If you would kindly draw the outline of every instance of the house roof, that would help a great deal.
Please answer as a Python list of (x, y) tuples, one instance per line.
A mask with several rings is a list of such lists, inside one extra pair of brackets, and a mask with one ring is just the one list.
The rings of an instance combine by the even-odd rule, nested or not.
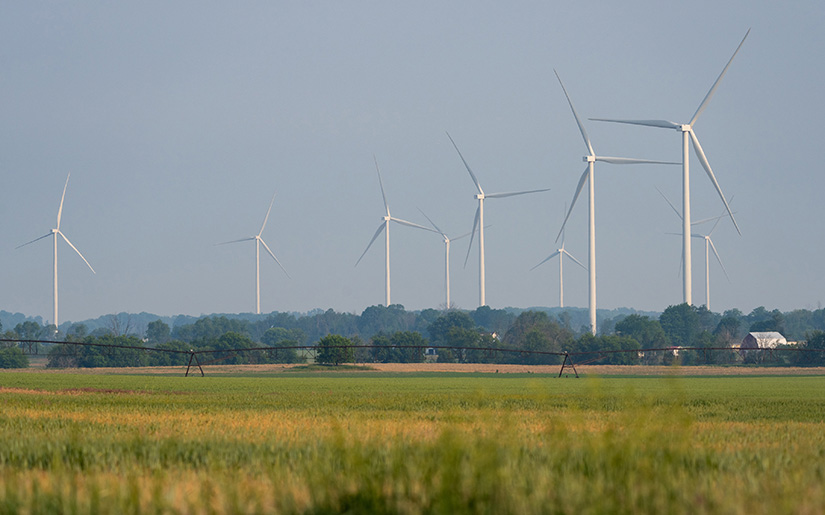
[(756, 340), (785, 340), (785, 337), (781, 333), (777, 332), (750, 332), (749, 334), (753, 336)]

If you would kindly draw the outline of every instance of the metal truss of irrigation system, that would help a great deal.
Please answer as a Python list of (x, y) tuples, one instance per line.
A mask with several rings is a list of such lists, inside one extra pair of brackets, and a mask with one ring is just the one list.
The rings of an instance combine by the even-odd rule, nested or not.
[[(713, 351), (740, 352), (757, 352), (768, 355), (768, 359), (776, 359), (777, 352), (794, 352), (825, 353), (823, 350), (786, 347), (777, 349), (771, 348), (697, 347), (667, 347), (574, 352), (525, 350), (491, 347), (461, 347), (430, 345), (422, 346), (405, 345), (389, 346), (361, 345), (335, 345), (320, 347), (316, 345), (305, 345), (274, 347), (261, 347), (234, 349), (217, 349), (185, 350), (123, 345), (115, 345), (81, 342), (41, 340), (31, 339), (0, 339), (0, 344), (7, 346), (18, 346), (25, 354), (38, 355), (38, 344), (69, 346), (73, 348), (80, 346), (102, 348), (106, 350), (122, 349), (182, 355), (189, 356), (185, 376), (188, 377), (194, 365), (205, 376), (202, 366), (208, 365), (229, 359), (246, 352), (264, 352), (276, 358), (279, 351), (293, 350), (307, 352), (314, 356), (322, 349), (345, 349), (394, 350), (415, 349), (423, 355), (426, 349), (440, 349), (465, 352), (470, 351), (484, 353), (491, 357), (497, 353), (545, 356), (558, 356), (563, 358), (558, 377), (562, 376), (567, 369), (571, 369), (577, 379), (579, 376), (575, 366), (591, 364), (612, 355), (633, 353), (640, 354), (651, 352), (668, 352), (679, 353), (689, 351), (701, 352), (705, 358)], [(222, 355), (201, 363), (199, 355)], [(65, 356), (78, 356), (74, 351)]]

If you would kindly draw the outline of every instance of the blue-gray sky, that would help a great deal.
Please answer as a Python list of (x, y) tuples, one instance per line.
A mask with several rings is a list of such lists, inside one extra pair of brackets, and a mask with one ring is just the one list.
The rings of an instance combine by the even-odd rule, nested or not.
[[(557, 247), (553, 241), (582, 170), (585, 148), (552, 69), (557, 69), (582, 117), (659, 118), (687, 122), (749, 27), (752, 31), (695, 130), (736, 213), (742, 237), (727, 220), (713, 234), (732, 281), (713, 263), (712, 309), (817, 308), (825, 290), (823, 221), (825, 180), (817, 160), (825, 111), (822, 89), (825, 78), (825, 9), (819, 1), (650, 2), (248, 2), (234, 7), (224, 2), (11, 2), (0, 7), (0, 238), (0, 309), (51, 319), (51, 246), (48, 239), (15, 251), (15, 246), (48, 232), (54, 225), (65, 176), (71, 171), (61, 228), (98, 271), (94, 276), (66, 244), (59, 246), (61, 322), (123, 311), (195, 314), (254, 311), (254, 244), (215, 246), (218, 242), (256, 235), (273, 192), (278, 194), (264, 236), (292, 277), (288, 279), (271, 259), (262, 258), (262, 311), (303, 311), (318, 308), (357, 312), (383, 301), (383, 250), (377, 242), (356, 269), (353, 265), (379, 224), (383, 208), (372, 158), (377, 156), (393, 215), (424, 224), (419, 207), (451, 235), (469, 232), (476, 206), (473, 185), (444, 132), (450, 131), (487, 192), (551, 187), (551, 192), (487, 202), (487, 301), (492, 307), (558, 305), (557, 263), (528, 270)], [(679, 205), (681, 192), (679, 167), (617, 167), (596, 167), (598, 306), (659, 310), (681, 301), (680, 252), (679, 221), (655, 190), (657, 186)], [(391, 232), (393, 301), (415, 310), (443, 303), (443, 243), (436, 235), (394, 225)], [(681, 160), (678, 132), (584, 121), (598, 154)], [(466, 239), (453, 245), (452, 299), (464, 309), (477, 306), (477, 249), (464, 269)], [(724, 209), (696, 159), (691, 156), (694, 219), (717, 215)], [(583, 197), (569, 221), (566, 248), (584, 262), (587, 254), (587, 208)], [(569, 265), (565, 278), (565, 304), (587, 306), (587, 272)], [(704, 303), (704, 247), (694, 242), (694, 302)]]

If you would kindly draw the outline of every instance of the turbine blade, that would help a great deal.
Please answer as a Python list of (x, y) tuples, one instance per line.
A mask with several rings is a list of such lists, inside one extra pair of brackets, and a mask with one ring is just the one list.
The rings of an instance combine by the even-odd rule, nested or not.
[(468, 247), (467, 255), (465, 258), (464, 267), (466, 268), (472, 246), (475, 232), (476, 233), (480, 218), (480, 205), (476, 211), (472, 230), (470, 234), (470, 239)]
[(738, 233), (741, 235), (741, 232), (725, 197), (713, 173), (709, 163), (692, 128), (689, 132), (694, 148), (695, 153), (717, 191), (724, 204), (727, 211)]
[(92, 272), (96, 274), (95, 270), (93, 268), (90, 264), (82, 254), (69, 240), (62, 232), (58, 231), (57, 232), (64, 240), (81, 258), (85, 262)]
[(18, 249), (45, 238), (50, 236), (54, 233), (50, 232), (49, 233), (23, 244), (16, 247), (15, 249)]
[(584, 265), (571, 254), (567, 251), (563, 249), (562, 248), (562, 252), (566, 255), (577, 264), (583, 268), (585, 271), (588, 268)]
[(507, 197), (521, 195), (534, 193), (548, 191), (551, 189), (549, 187), (544, 189), (540, 189), (525, 191), (513, 192), (486, 194), (484, 198), (505, 198)]
[[(658, 187), (656, 187), (656, 189), (680, 219), (681, 220), (682, 219), (682, 215), (677, 209)], [(695, 222), (698, 223), (700, 222)]]
[(377, 159), (374, 155), (374, 159), (379, 180), (379, 183), (381, 190), (383, 200), (387, 216), (390, 216), (390, 212), (383, 185), (382, 177), (381, 176), (379, 167), (378, 166)]
[[(715, 230), (722, 218), (726, 217), (727, 215), (724, 211), (722, 214), (717, 217), (716, 216), (716, 220), (709, 233), (708, 232), (708, 237), (710, 237)], [(732, 196), (730, 202), (731, 203), (733, 202), (734, 196)]]
[(257, 239), (254, 237), (250, 237), (246, 238), (223, 242), (215, 244), (215, 246), (223, 245), (241, 242), (253, 240)]
[(627, 120), (613, 119), (591, 118), (589, 120), (597, 121), (628, 124), (663, 128), (674, 129), (680, 129), (681, 125), (674, 122), (663, 120)]
[(578, 197), (581, 192), (584, 185), (588, 177), (589, 165), (585, 169), (585, 170), (581, 177), (569, 209), (568, 208), (567, 214), (564, 219), (562, 226), (557, 237), (555, 241), (557, 242), (563, 231)]
[[(449, 241), (455, 241), (469, 236), (474, 233), (472, 233), (468, 232), (457, 237), (449, 239), (451, 240)], [(484, 226), (486, 228), (490, 228), (494, 224), (488, 224)], [(478, 230), (474, 231), (478, 233)]]
[(681, 165), (681, 162), (671, 162), (652, 160), (620, 157), (600, 156), (595, 156), (596, 161), (599, 161), (614, 164), (652, 164), (675, 165)]
[(480, 194), (484, 195), (483, 191), (478, 180), (466, 161), (458, 148), (456, 144), (449, 134), (448, 132), (447, 135), (456, 150), (469, 173), (472, 179)]
[(416, 228), (430, 232), (439, 233), (439, 232), (435, 230), (428, 227), (424, 226), (418, 224), (394, 217), (390, 217), (390, 220), (403, 225), (411, 227)]
[(708, 236), (708, 241), (712, 250), (718, 261), (725, 275), (730, 283), (730, 279), (719, 254), (712, 240)]
[(259, 239), (259, 240), (263, 245), (266, 250), (279, 266), (287, 276), (287, 277), (291, 279), (291, 277), (285, 269), (272, 251), (263, 239)]
[(560, 251), (556, 251), (550, 255), (533, 267), (529, 270), (531, 271), (548, 261), (554, 257), (560, 254)]
[(561, 86), (569, 104), (572, 111), (575, 119), (585, 143), (588, 151), (591, 156), (595, 154), (591, 142), (587, 133), (577, 113), (562, 81), (559, 75), (554, 68), (554, 72)]
[(259, 238), (263, 232), (264, 229), (271, 211), (272, 207), (274, 203), (275, 197), (277, 193), (275, 193), (272, 198), (268, 209), (262, 225), (258, 234)]
[(384, 229), (386, 224), (382, 222), (378, 229), (370, 241), (366, 248), (362, 254), (359, 258), (355, 265), (357, 267), (358, 264), (376, 239)]
[(423, 215), (436, 230), (439, 233), (445, 238), (449, 237), (442, 231), (440, 229), (419, 207), (419, 212)]
[[(714, 229), (718, 223), (722, 218), (726, 218), (728, 216), (726, 212), (725, 214), (713, 217), (702, 219), (697, 221), (693, 221), (692, 220), (691, 225), (699, 225), (713, 221), (716, 222), (713, 227)], [(713, 228), (711, 231), (712, 232)]]
[(726, 73), (736, 55), (741, 48), (750, 31), (749, 28), (742, 40), (726, 65), (701, 103), (696, 112), (689, 122), (689, 125), (693, 126), (700, 115), (706, 107), (723, 77)]
[(62, 211), (67, 187), (69, 180), (70, 174), (71, 173), (67, 174), (67, 178), (62, 195), (57, 216), (57, 224), (56, 229), (59, 231), (62, 214)]

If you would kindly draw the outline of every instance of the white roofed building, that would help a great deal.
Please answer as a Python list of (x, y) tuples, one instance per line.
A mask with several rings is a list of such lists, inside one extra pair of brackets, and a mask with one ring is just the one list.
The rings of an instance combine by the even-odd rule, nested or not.
[(740, 347), (742, 349), (767, 348), (775, 348), (780, 345), (787, 345), (787, 340), (783, 335), (777, 332), (751, 332), (745, 336)]

